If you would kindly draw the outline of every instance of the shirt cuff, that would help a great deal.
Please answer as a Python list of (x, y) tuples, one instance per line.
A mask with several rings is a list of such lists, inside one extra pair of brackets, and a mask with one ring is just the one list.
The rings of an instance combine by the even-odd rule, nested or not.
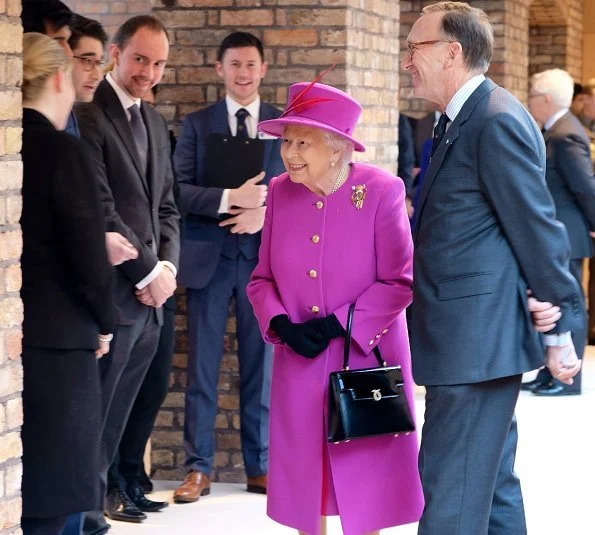
[(172, 272), (175, 279), (177, 276), (177, 268), (171, 262), (167, 261), (161, 261), (161, 264), (166, 267), (168, 267)]
[(544, 336), (544, 342), (546, 346), (563, 346), (569, 344), (571, 340), (571, 334), (569, 331), (563, 333), (550, 335), (546, 334)]
[(218, 211), (218, 214), (224, 214), (229, 212), (229, 200), (230, 190), (228, 189), (224, 189), (223, 192), (220, 203)]
[(151, 283), (160, 274), (164, 267), (162, 262), (158, 262), (153, 269), (146, 277), (136, 284), (137, 289), (141, 290)]

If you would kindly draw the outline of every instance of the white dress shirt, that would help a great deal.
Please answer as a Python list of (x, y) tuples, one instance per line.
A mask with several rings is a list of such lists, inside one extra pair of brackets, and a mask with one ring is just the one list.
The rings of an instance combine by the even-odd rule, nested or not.
[[(243, 106), (237, 102), (228, 95), (226, 95), (225, 100), (228, 113), (228, 123), (232, 136), (236, 136), (237, 132), (237, 118), (235, 114), (239, 109), (243, 108), (247, 110), (249, 114), (245, 120), (249, 138), (257, 138), (257, 126), (259, 121), (260, 101), (260, 95), (249, 105)], [(225, 189), (222, 195), (218, 211), (219, 214), (229, 213), (229, 189)]]

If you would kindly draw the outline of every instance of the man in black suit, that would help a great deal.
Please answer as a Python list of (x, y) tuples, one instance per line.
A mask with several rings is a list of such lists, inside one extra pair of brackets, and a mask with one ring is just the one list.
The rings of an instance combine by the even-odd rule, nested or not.
[[(272, 349), (262, 339), (252, 307), (247, 298), (246, 287), (257, 261), (265, 210), (264, 203), (268, 181), (285, 170), (280, 155), (280, 140), (259, 137), (256, 126), (259, 121), (279, 117), (280, 110), (260, 101), (259, 88), (267, 69), (262, 42), (250, 33), (234, 32), (225, 38), (219, 48), (216, 69), (225, 84), (226, 98), (203, 110), (190, 114), (185, 120), (182, 134), (177, 143), (174, 160), (180, 187), (180, 207), (185, 213), (185, 229), (180, 262), (180, 280), (186, 288), (188, 312), (189, 353), (188, 384), (186, 395), (184, 437), (188, 473), (183, 484), (174, 494), (175, 502), (191, 502), (210, 492), (210, 474), (214, 459), (214, 435), (218, 396), (217, 386), (230, 300), (235, 299), (240, 370), (240, 400), (242, 452), (250, 491), (266, 493), (268, 460), (268, 428)], [(225, 160), (243, 160), (251, 169), (248, 175), (241, 176), (245, 169), (231, 169), (222, 177)], [(215, 151), (221, 156), (213, 162)], [(213, 150), (207, 150), (209, 142)]]
[[(589, 139), (582, 124), (569, 110), (573, 93), (573, 80), (567, 72), (559, 69), (552, 69), (534, 75), (531, 79), (528, 101), (529, 110), (538, 123), (542, 125), (546, 147), (546, 181), (556, 207), (556, 218), (565, 225), (570, 239), (571, 249), (570, 269), (577, 281), (581, 290), (581, 307), (585, 307), (585, 299), (582, 291), (583, 259), (593, 256), (592, 238), (589, 232), (595, 230), (595, 181), (590, 153)], [(553, 378), (548, 368), (543, 368), (534, 381), (524, 384), (522, 388), (541, 396), (555, 396), (577, 394), (581, 394), (581, 374), (576, 375), (573, 385), (567, 385)], [(582, 360), (587, 337), (587, 323), (572, 332), (572, 337), (578, 358)]]
[(568, 268), (569, 244), (563, 225), (555, 220), (555, 208), (545, 183), (545, 146), (538, 126), (518, 100), (484, 76), (491, 59), (494, 41), (492, 24), (485, 13), (462, 2), (444, 2), (426, 7), (408, 35), (408, 51), (401, 65), (412, 77), (414, 95), (437, 103), (443, 112), (435, 130), (433, 151), (420, 196), (414, 233), (414, 280), (411, 331), (413, 374), (417, 384), (426, 386), (426, 409), (419, 459), (420, 471), (426, 506), (419, 525), (419, 535), (526, 535), (525, 517), (520, 484), (514, 470), (517, 437), (514, 413), (523, 373), (543, 365), (544, 352), (527, 304), (527, 291), (530, 287), (537, 299), (559, 306), (560, 316), (547, 341), (546, 364), (557, 378), (568, 383), (581, 367), (569, 334), (585, 322), (578, 285)]
[[(118, 232), (127, 238), (139, 252), (138, 257), (120, 265), (116, 282), (119, 316), (110, 354), (101, 361), (103, 399), (105, 418), (103, 433), (102, 484), (108, 488), (104, 511), (110, 518), (135, 522), (141, 522), (146, 516), (139, 508), (151, 505), (137, 485), (128, 486), (113, 462), (134, 401), (155, 352), (162, 318), (162, 304), (174, 293), (179, 252), (179, 216), (173, 196), (173, 174), (171, 166), (169, 136), (165, 121), (159, 113), (141, 101), (141, 97), (160, 81), (166, 64), (169, 48), (167, 32), (158, 20), (149, 16), (138, 16), (128, 20), (119, 29), (109, 50), (115, 68), (98, 87), (92, 104), (80, 106), (77, 110), (82, 137), (92, 157), (99, 185), (108, 230)], [(87, 515), (85, 533), (103, 533), (109, 528), (98, 512)]]

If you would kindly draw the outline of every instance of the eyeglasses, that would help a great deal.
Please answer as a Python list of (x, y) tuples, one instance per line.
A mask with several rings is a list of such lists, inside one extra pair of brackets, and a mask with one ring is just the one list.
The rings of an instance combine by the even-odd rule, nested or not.
[(529, 99), (535, 98), (541, 96), (545, 96), (548, 94), (544, 93), (532, 93), (534, 94), (529, 93), (527, 97)]
[(426, 45), (433, 45), (439, 43), (451, 43), (456, 42), (453, 40), (426, 40), (428, 41), (411, 42), (407, 42), (407, 46), (410, 57), (413, 57), (414, 52), (421, 46)]
[(97, 60), (93, 58), (84, 56), (72, 56), (82, 62), (83, 70), (89, 72), (98, 68), (103, 69), (106, 63), (102, 60)]

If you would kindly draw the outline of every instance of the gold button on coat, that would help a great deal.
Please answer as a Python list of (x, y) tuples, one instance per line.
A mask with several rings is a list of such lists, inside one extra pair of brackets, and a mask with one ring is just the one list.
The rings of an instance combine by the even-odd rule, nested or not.
[(324, 202), (322, 201), (318, 201), (316, 204), (316, 208), (318, 209), (322, 209), (324, 206)]
[(317, 244), (318, 242), (319, 244), (320, 239), (319, 235), (313, 235), (311, 239), (313, 243)]
[(310, 270), (309, 273), (310, 278), (317, 278), (317, 274), (318, 275), (316, 270)]
[(312, 305), (311, 311), (316, 314), (319, 313), (320, 310), (318, 306), (314, 305), (313, 307)]
[(369, 341), (369, 345), (372, 346), (374, 344), (374, 340), (373, 339)]
[(388, 329), (385, 329), (381, 332), (384, 334), (386, 334), (388, 331)]

